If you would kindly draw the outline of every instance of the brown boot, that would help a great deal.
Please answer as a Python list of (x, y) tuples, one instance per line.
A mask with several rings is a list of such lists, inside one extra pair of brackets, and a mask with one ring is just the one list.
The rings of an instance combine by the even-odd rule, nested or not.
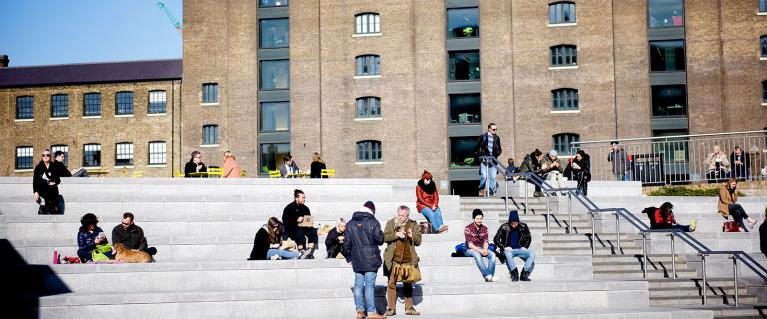
[(365, 314), (363, 310), (357, 310), (356, 317), (356, 319), (364, 319), (366, 318)]
[(420, 315), (420, 312), (419, 312), (415, 309), (413, 305), (413, 301), (412, 297), (406, 297), (405, 300), (405, 314), (408, 315)]
[(386, 297), (387, 295), (387, 305), (386, 316), (395, 316), (396, 314), (396, 304), (397, 298), (395, 289), (387, 288)]

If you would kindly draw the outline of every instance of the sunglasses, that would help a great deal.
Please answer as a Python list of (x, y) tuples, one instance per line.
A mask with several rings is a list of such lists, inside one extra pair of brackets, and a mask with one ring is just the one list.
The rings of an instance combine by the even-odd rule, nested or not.
[(42, 157), (49, 157), (52, 155), (50, 154), (42, 154)]

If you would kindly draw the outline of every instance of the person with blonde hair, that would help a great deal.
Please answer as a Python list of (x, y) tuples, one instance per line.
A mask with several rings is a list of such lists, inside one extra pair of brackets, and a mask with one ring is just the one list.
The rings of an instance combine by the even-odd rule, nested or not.
[(322, 160), (318, 152), (314, 152), (312, 157), (312, 161), (310, 167), (310, 178), (322, 178), (321, 173), (322, 169), (326, 169), (326, 165), (325, 164)]
[(222, 178), (241, 178), (241, 167), (236, 161), (235, 157), (232, 152), (226, 151), (224, 154), (223, 173)]

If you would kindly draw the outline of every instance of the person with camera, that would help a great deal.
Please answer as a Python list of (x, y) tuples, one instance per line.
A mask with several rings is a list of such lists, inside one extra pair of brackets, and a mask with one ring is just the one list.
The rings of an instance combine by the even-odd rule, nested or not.
[(388, 283), (386, 295), (387, 299), (387, 307), (386, 316), (396, 316), (396, 305), (397, 299), (396, 286), (397, 282), (402, 282), (406, 315), (419, 315), (413, 304), (413, 284), (421, 279), (418, 263), (419, 259), (415, 247), (421, 244), (421, 236), (419, 224), (409, 218), (410, 208), (404, 205), (398, 207), (396, 216), (388, 221), (384, 230), (384, 240), (387, 244), (384, 254), (384, 275), (388, 277)]

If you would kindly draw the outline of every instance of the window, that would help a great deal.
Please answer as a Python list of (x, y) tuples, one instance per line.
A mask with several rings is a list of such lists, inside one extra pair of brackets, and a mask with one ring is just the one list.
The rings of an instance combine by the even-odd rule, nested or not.
[(283, 131), (290, 131), (290, 102), (265, 102), (261, 103), (260, 126), (260, 131), (264, 132)]
[(84, 116), (101, 116), (101, 93), (85, 93), (83, 99), (83, 104)]
[(260, 48), (284, 48), (289, 47), (289, 19), (284, 18), (282, 19), (264, 19), (260, 20)]
[(682, 116), (686, 115), (686, 85), (660, 85), (658, 86), (652, 86), (652, 110), (653, 116)]
[(374, 162), (382, 160), (382, 150), (380, 141), (370, 140), (363, 141), (357, 142), (357, 162)]
[(760, 38), (760, 45), (761, 57), (763, 58), (767, 58), (767, 35), (762, 35)]
[(282, 160), (284, 156), (290, 155), (291, 143), (265, 143), (261, 145), (260, 149), (261, 155), (260, 154), (261, 164), (261, 174), (268, 174), (269, 171), (277, 170), (278, 165), (282, 164)]
[(148, 148), (149, 150), (149, 162), (148, 160), (149, 165), (163, 165), (167, 163), (166, 156), (166, 142), (162, 141), (155, 141), (153, 142), (149, 142)]
[(218, 88), (217, 83), (206, 83), (202, 85), (202, 103), (218, 103), (219, 100), (218, 95)]
[(356, 76), (380, 75), (380, 57), (377, 55), (365, 55), (356, 57)]
[(101, 165), (100, 157), (101, 155), (100, 144), (85, 144), (84, 146), (83, 167), (97, 167)]
[(33, 119), (34, 113), (34, 97), (30, 96), (21, 96), (16, 98), (16, 119)]
[(355, 16), (356, 25), (355, 32), (357, 34), (369, 34), (380, 33), (380, 15), (376, 13), (363, 13)]
[(564, 133), (553, 135), (553, 149), (557, 151), (558, 154), (563, 155), (570, 155), (574, 154), (577, 150), (572, 148), (572, 143), (580, 141), (579, 135), (570, 133)]
[(52, 145), (50, 149), (51, 151), (52, 156), (54, 156), (57, 151), (61, 151), (64, 155), (64, 159), (63, 164), (68, 167), (68, 146), (66, 145)]
[(479, 9), (475, 7), (471, 8), (447, 9), (447, 34), (448, 38), (456, 38), (479, 37)]
[(133, 165), (133, 143), (116, 143), (116, 149), (115, 166), (128, 166)]
[(650, 48), (651, 70), (655, 72), (660, 71), (681, 71), (685, 70), (685, 57), (684, 40), (671, 40), (667, 41), (650, 41)]
[(134, 97), (133, 92), (125, 91), (127, 92), (118, 92), (115, 99), (116, 107), (116, 115), (129, 115), (134, 113), (133, 106)]
[(273, 7), (288, 6), (289, 4), (289, 0), (259, 0), (259, 7)]
[(560, 89), (552, 90), (552, 109), (556, 111), (559, 110), (576, 110), (579, 108), (578, 101), (578, 90), (575, 89), (565, 88)]
[(218, 125), (204, 125), (203, 128), (203, 144), (206, 145), (214, 145), (219, 144), (219, 130)]
[(762, 84), (762, 103), (767, 103), (767, 81), (763, 81)]
[(564, 66), (577, 66), (577, 47), (573, 45), (558, 45), (550, 48), (551, 52), (551, 66), (557, 67)]
[(148, 114), (157, 114), (166, 113), (167, 101), (167, 95), (166, 91), (160, 90), (149, 91), (149, 97)]
[(262, 90), (290, 89), (290, 65), (289, 60), (266, 60), (260, 62), (260, 85)]
[(68, 117), (68, 94), (57, 94), (51, 96), (51, 117), (57, 118), (58, 117)]
[(364, 97), (356, 99), (356, 118), (374, 118), (381, 117), (381, 113), (380, 98), (376, 97)]
[(454, 81), (469, 80), (480, 80), (480, 56), (479, 51), (475, 50), (473, 51), (465, 51), (449, 52), (448, 71), (449, 71), (448, 80)]
[(19, 170), (24, 169), (33, 169), (33, 155), (34, 157), (33, 147), (29, 146), (23, 146), (21, 147), (16, 147), (16, 152), (15, 169)]
[(683, 0), (648, 0), (648, 18), (649, 28), (659, 28), (680, 27), (684, 27), (684, 15)]
[(449, 96), (449, 104), (450, 124), (474, 124), (481, 123), (481, 103), (480, 94), (455, 94)]
[(759, 0), (759, 12), (767, 12), (767, 0)]
[(475, 154), (477, 142), (477, 136), (470, 137), (450, 137), (450, 168), (466, 168), (480, 165), (478, 164)]
[(576, 17), (575, 4), (571, 2), (558, 2), (556, 3), (549, 4), (549, 24), (557, 24), (572, 23), (576, 23)]

